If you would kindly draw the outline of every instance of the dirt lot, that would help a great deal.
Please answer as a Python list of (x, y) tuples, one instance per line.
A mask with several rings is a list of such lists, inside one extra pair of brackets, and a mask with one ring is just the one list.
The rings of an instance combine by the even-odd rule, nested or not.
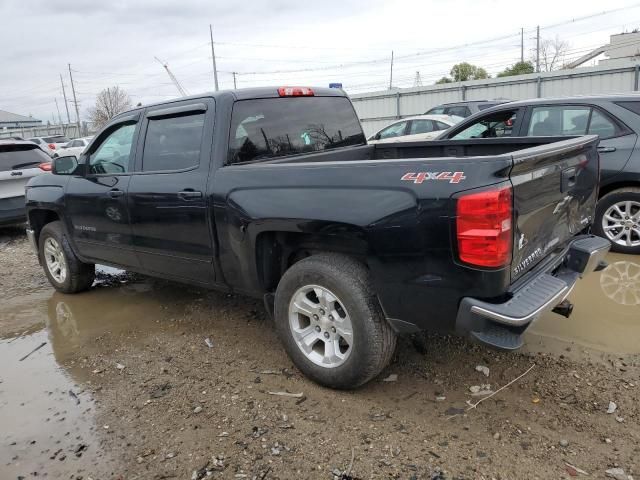
[[(75, 297), (53, 293), (18, 229), (0, 231), (0, 289), (3, 301), (0, 328), (0, 478), (130, 479), (205, 478), (290, 479), (296, 478), (515, 479), (605, 478), (606, 469), (624, 469), (624, 478), (640, 475), (640, 307), (628, 299), (620, 301), (586, 292), (576, 294), (595, 304), (582, 312), (578, 303), (572, 319), (542, 319), (526, 353), (509, 354), (491, 351), (459, 339), (440, 336), (401, 340), (393, 364), (377, 379), (358, 391), (342, 392), (321, 388), (302, 377), (283, 352), (261, 303), (248, 299), (107, 271), (92, 291)], [(625, 273), (619, 284), (640, 293), (640, 280)], [(590, 313), (615, 300), (617, 305), (591, 323)], [(483, 397), (470, 394), (475, 385), (498, 393), (477, 404)], [(567, 343), (556, 339), (564, 328), (580, 343)], [(615, 257), (616, 262), (637, 265), (635, 258)], [(526, 372), (524, 376), (503, 390), (498, 390)], [(475, 367), (488, 366), (488, 377)], [(284, 391), (295, 396), (271, 395)]]

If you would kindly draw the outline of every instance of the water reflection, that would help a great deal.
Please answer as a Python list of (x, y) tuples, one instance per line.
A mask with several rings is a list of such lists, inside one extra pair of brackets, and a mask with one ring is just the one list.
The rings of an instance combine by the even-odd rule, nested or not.
[(609, 265), (605, 270), (587, 276), (579, 282), (569, 298), (575, 305), (573, 314), (568, 320), (550, 312), (541, 318), (528, 330), (526, 348), (531, 351), (547, 351), (564, 353), (567, 343), (574, 343), (600, 351), (622, 354), (640, 354), (640, 278), (640, 258), (631, 255), (609, 254), (607, 258)]
[(619, 304), (629, 306), (640, 305), (640, 264), (630, 261), (623, 260), (612, 263), (603, 271), (600, 277), (600, 286), (605, 295), (610, 299)]
[(196, 299), (199, 293), (187, 287), (162, 283), (141, 282), (121, 285), (116, 288), (96, 288), (80, 295), (67, 295), (55, 293), (47, 300), (47, 317), (45, 321), (56, 360), (61, 363), (70, 358), (80, 350), (85, 357), (100, 349), (99, 338), (105, 334), (130, 334), (134, 337), (144, 338), (146, 332), (169, 326), (168, 320), (184, 315), (186, 305)]

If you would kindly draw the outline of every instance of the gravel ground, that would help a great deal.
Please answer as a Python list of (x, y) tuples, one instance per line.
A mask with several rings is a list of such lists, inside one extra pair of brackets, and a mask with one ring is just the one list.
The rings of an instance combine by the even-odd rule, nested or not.
[[(71, 297), (52, 293), (23, 236), (17, 230), (0, 239), (0, 267), (5, 274), (0, 282), (2, 296), (28, 313), (30, 307), (19, 299), (38, 292), (48, 298), (49, 322), (22, 313), (0, 321), (0, 351), (27, 339), (25, 331), (41, 320), (53, 349), (48, 361), (70, 378), (93, 406), (84, 413), (91, 420), (92, 439), (87, 451), (97, 453), (79, 468), (50, 458), (53, 440), (42, 437), (21, 459), (25, 478), (50, 474), (48, 478), (177, 479), (226, 478), (271, 479), (313, 478), (484, 479), (555, 479), (579, 477), (605, 478), (607, 470), (618, 468), (616, 479), (640, 475), (640, 361), (637, 356), (605, 356), (576, 349), (550, 354), (501, 353), (444, 335), (401, 340), (392, 364), (380, 377), (359, 390), (347, 392), (327, 390), (308, 381), (295, 369), (279, 345), (274, 329), (261, 304), (253, 300), (134, 277), (115, 277), (90, 293)], [(0, 414), (31, 416), (28, 404), (19, 411), (6, 411), (12, 406), (1, 402), (5, 361), (0, 368)], [(15, 458), (0, 466), (0, 478), (16, 478)], [(491, 397), (473, 396), (474, 386), (497, 392)], [(11, 440), (1, 434), (2, 448), (11, 453)], [(612, 401), (617, 405), (614, 413), (606, 413)], [(488, 367), (488, 372), (477, 371), (476, 366)]]

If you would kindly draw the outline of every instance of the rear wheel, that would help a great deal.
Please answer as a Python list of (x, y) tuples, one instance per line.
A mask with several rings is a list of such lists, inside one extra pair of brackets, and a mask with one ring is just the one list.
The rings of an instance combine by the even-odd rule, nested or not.
[(640, 254), (640, 188), (626, 188), (613, 191), (601, 198), (597, 205), (594, 232), (612, 242), (612, 250), (621, 253)]
[(57, 290), (64, 293), (76, 293), (89, 289), (93, 283), (95, 276), (95, 265), (81, 262), (72, 251), (65, 234), (60, 221), (55, 221), (44, 226), (39, 237), (39, 251), (45, 273), (53, 287)]
[(278, 332), (287, 352), (299, 369), (307, 376), (318, 383), (333, 388), (349, 389), (358, 387), (376, 376), (389, 362), (395, 348), (396, 336), (385, 319), (376, 296), (372, 290), (368, 271), (362, 264), (347, 256), (332, 254), (318, 254), (295, 263), (284, 275), (277, 288), (275, 300), (275, 316)]

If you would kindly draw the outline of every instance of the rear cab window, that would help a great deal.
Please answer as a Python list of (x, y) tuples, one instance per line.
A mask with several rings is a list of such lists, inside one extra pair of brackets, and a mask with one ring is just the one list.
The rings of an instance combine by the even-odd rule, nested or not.
[(366, 140), (352, 105), (346, 97), (288, 97), (241, 100), (235, 102), (232, 114), (227, 164), (233, 164), (264, 160), (291, 155), (319, 152), (342, 147), (365, 145)]

